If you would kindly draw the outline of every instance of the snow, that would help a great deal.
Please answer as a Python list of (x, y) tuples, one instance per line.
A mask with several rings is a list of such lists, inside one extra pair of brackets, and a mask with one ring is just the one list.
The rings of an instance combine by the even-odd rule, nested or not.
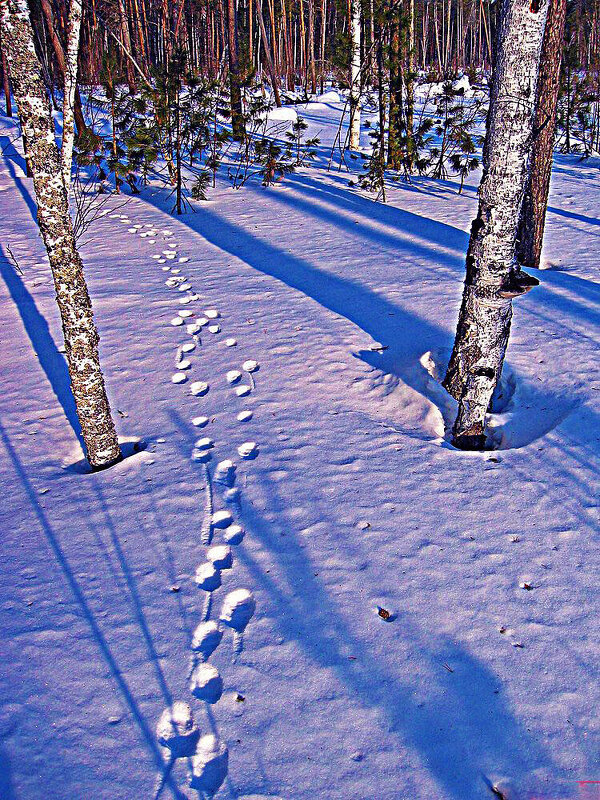
[[(110, 213), (97, 218), (83, 251), (112, 407), (122, 440), (145, 444), (107, 472), (86, 473), (67, 375), (51, 275), (33, 219), (32, 189), (10, 121), (1, 120), (0, 211), (2, 218), (0, 427), (3, 689), (0, 699), (0, 796), (13, 800), (153, 797), (158, 780), (165, 779), (163, 797), (194, 797), (187, 759), (177, 760), (165, 778), (170, 752), (156, 732), (166, 710), (188, 703), (200, 736), (192, 766), (198, 790), (221, 798), (485, 800), (496, 785), (508, 798), (562, 800), (584, 796), (576, 781), (597, 779), (599, 683), (597, 679), (599, 406), (597, 210), (600, 199), (598, 164), (556, 155), (540, 287), (516, 302), (501, 402), (489, 419), (496, 450), (460, 453), (450, 447), (443, 430), (454, 409), (440, 385), (460, 302), (469, 225), (476, 209), (476, 173), (458, 196), (458, 182), (419, 178), (392, 186), (385, 206), (347, 186), (348, 173), (323, 170), (340, 111), (330, 107), (310, 112), (310, 135), (321, 135), (320, 162), (270, 190), (251, 184), (236, 192), (222, 184), (196, 212), (171, 218), (169, 193), (153, 186), (135, 198), (109, 198)], [(166, 247), (185, 261), (185, 278), (207, 309), (219, 309), (222, 331), (207, 333), (208, 317), (179, 317), (179, 280), (170, 288), (154, 254)], [(208, 660), (223, 682), (219, 702), (194, 698), (189, 682), (205, 685), (207, 673), (189, 658)], [(237, 460), (236, 503), (229, 504), (213, 465)], [(256, 360), (256, 386), (230, 386), (224, 376)], [(194, 342), (183, 386), (170, 382), (179, 349)], [(232, 547), (232, 567), (221, 571), (210, 559), (211, 547)], [(134, 238), (120, 221), (123, 201), (130, 221), (157, 238)], [(238, 448), (256, 443), (255, 458), (238, 458)], [(243, 633), (236, 609), (252, 611)], [(215, 445), (193, 449), (200, 432)], [(231, 525), (212, 527), (219, 512)], [(9, 246), (23, 273), (12, 267)]]
[(267, 114), (268, 119), (271, 121), (284, 121), (294, 123), (297, 119), (297, 111), (292, 107), (282, 106), (284, 107), (271, 109)]

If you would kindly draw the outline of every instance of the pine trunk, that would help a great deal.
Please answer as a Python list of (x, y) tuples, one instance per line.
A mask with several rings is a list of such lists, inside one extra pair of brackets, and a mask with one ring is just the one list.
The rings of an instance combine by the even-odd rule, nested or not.
[(402, 162), (402, 143), (404, 131), (404, 121), (403, 64), (401, 43), (402, 29), (402, 12), (399, 8), (395, 13), (393, 21), (390, 27), (389, 112), (388, 157), (388, 166), (392, 169), (397, 170), (401, 168)]
[(226, 10), (227, 34), (229, 61), (229, 75), (233, 138), (237, 141), (241, 141), (245, 134), (245, 128), (243, 116), (241, 86), (241, 80), (238, 49), (237, 17), (235, 0), (226, 0), (225, 6)]
[(1, 37), (0, 38), (0, 52), (2, 64), (3, 88), (5, 99), (6, 113), (7, 117), (12, 117), (12, 110), (9, 79), (8, 70), (8, 64), (4, 50)]
[(539, 79), (536, 94), (536, 106), (534, 124), (534, 132), (535, 136), (532, 149), (530, 168), (525, 190), (518, 235), (517, 256), (520, 264), (526, 267), (539, 268), (541, 255), (550, 182), (555, 132), (561, 61), (566, 12), (566, 0), (550, 0), (548, 16), (541, 53)]
[(38, 224), (50, 261), (62, 323), (66, 353), (72, 388), (89, 461), (93, 468), (105, 467), (120, 459), (121, 455), (98, 357), (98, 335), (93, 319), (91, 304), (84, 277), (82, 263), (76, 247), (61, 170), (61, 163), (54, 135), (53, 121), (39, 61), (35, 52), (32, 29), (27, 0), (2, 0), (1, 20), (18, 112), (28, 150), (38, 208)]
[(525, 183), (533, 129), (536, 83), (549, 0), (503, 0), (500, 15), (495, 66), (492, 81), (487, 131), (483, 161), (483, 175), (479, 191), (479, 211), (473, 223), (466, 261), (466, 280), (453, 351), (444, 383), (446, 388), (460, 403), (453, 431), (454, 445), (466, 449), (482, 449), (485, 445), (485, 417), (502, 369), (512, 319), (512, 299), (529, 289), (538, 282), (519, 270), (515, 255), (516, 237)]

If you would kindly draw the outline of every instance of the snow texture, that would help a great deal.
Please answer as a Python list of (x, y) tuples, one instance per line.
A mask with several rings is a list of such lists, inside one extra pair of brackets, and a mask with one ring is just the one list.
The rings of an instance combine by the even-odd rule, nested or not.
[[(163, 778), (163, 797), (310, 800), (486, 800), (495, 786), (507, 797), (582, 800), (578, 781), (599, 779), (598, 568), (600, 409), (598, 221), (599, 162), (556, 155), (540, 286), (518, 301), (501, 389), (487, 420), (495, 451), (458, 453), (446, 439), (457, 406), (439, 386), (456, 328), (469, 226), (477, 210), (477, 174), (458, 196), (458, 181), (421, 178), (391, 186), (385, 206), (347, 186), (347, 174), (324, 170), (344, 99), (327, 96), (321, 108), (297, 108), (323, 142), (318, 163), (269, 190), (253, 184), (235, 192), (221, 183), (199, 211), (172, 218), (169, 192), (153, 186), (135, 198), (112, 196), (91, 230), (82, 253), (100, 335), (102, 366), (126, 459), (108, 471), (90, 474), (83, 460), (49, 267), (34, 221), (35, 209), (14, 121), (0, 119), (0, 214), (3, 222), (0, 267), (0, 454), (2, 557), (1, 596), (0, 797), (14, 800), (150, 798)], [(188, 258), (185, 277), (206, 308), (220, 309), (223, 332), (213, 336), (178, 315), (180, 293), (166, 285), (157, 254), (166, 249)], [(168, 753), (155, 733), (160, 716), (178, 700), (188, 702), (201, 735), (193, 760), (192, 787), (187, 759), (177, 759), (166, 776)], [(200, 428), (214, 443), (214, 463), (236, 461), (241, 504), (227, 506), (234, 520), (204, 546), (201, 532), (225, 503), (211, 463), (191, 459)], [(190, 695), (190, 659), (208, 659), (224, 681), (222, 699), (210, 706)], [(233, 664), (230, 630), (220, 615), (234, 620), (230, 595), (247, 586), (257, 604)], [(261, 364), (256, 389), (241, 399), (223, 376), (252, 358)], [(176, 349), (198, 336), (186, 385), (171, 384)], [(234, 566), (221, 572), (207, 558), (208, 547), (231, 545)], [(198, 625), (209, 621), (224, 637), (211, 648)], [(261, 450), (255, 460), (238, 459), (237, 448), (248, 439)], [(139, 224), (157, 243), (127, 232)], [(217, 610), (204, 620), (208, 596)], [(193, 581), (198, 564), (206, 590)]]

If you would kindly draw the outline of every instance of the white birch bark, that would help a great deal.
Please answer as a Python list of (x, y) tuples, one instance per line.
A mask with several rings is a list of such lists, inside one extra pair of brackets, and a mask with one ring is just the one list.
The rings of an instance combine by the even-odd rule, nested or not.
[(31, 167), (38, 210), (38, 223), (51, 266), (62, 325), (71, 385), (89, 461), (93, 468), (102, 468), (120, 459), (121, 455), (98, 357), (98, 334), (94, 323), (91, 304), (83, 272), (83, 265), (76, 247), (49, 101), (34, 45), (33, 32), (27, 0), (0, 0), (0, 19), (18, 112)]
[(72, 164), (75, 129), (74, 107), (77, 82), (78, 60), (82, 14), (82, 5), (81, 0), (70, 0), (68, 19), (68, 31), (65, 74), (64, 79), (63, 114), (63, 130), (61, 160), (63, 177), (66, 191), (68, 197), (71, 180)]
[(350, 79), (350, 116), (349, 149), (358, 150), (360, 143), (360, 127), (361, 63), (360, 51), (361, 23), (360, 4), (359, 0), (351, 0), (351, 56)]
[(503, 0), (499, 23), (496, 63), (492, 81), (487, 132), (483, 160), (483, 175), (479, 190), (479, 211), (473, 223), (466, 262), (466, 280), (454, 347), (444, 385), (459, 402), (459, 409), (453, 432), (455, 445), (469, 449), (481, 449), (485, 443), (485, 418), (494, 389), (500, 377), (509, 336), (512, 313), (512, 299), (530, 289), (537, 281), (519, 270), (515, 255), (516, 238), (533, 134), (535, 95), (541, 48), (548, 8), (548, 0)]

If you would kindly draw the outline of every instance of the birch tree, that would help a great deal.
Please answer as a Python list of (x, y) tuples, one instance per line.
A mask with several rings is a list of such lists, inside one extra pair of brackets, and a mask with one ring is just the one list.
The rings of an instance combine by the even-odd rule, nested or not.
[(98, 335), (93, 318), (91, 303), (83, 273), (83, 265), (76, 247), (48, 96), (45, 87), (40, 63), (35, 51), (32, 27), (27, 0), (0, 0), (0, 23), (11, 75), (15, 100), (31, 166), (38, 211), (38, 223), (51, 266), (61, 319), (71, 384), (89, 462), (96, 469), (108, 466), (120, 459), (121, 455), (100, 366), (98, 351)]
[(77, 83), (78, 60), (82, 14), (82, 7), (81, 0), (71, 0), (68, 16), (67, 50), (66, 65), (64, 79), (63, 110), (63, 132), (61, 158), (63, 178), (66, 192), (68, 197), (71, 178), (75, 125), (74, 108)]
[(538, 281), (520, 270), (515, 253), (517, 231), (526, 178), (533, 131), (537, 76), (549, 0), (503, 0), (499, 16), (496, 59), (490, 94), (490, 106), (483, 158), (483, 175), (479, 190), (479, 210), (472, 226), (466, 262), (466, 279), (453, 351), (444, 382), (445, 387), (460, 403), (453, 431), (454, 444), (464, 449), (482, 449), (485, 444), (485, 418), (495, 388), (500, 377), (509, 337), (512, 314), (512, 300), (532, 288)]
[(350, 119), (349, 146), (350, 150), (358, 150), (360, 143), (360, 129), (361, 61), (360, 49), (361, 25), (360, 4), (359, 0), (351, 0), (351, 52), (350, 75)]

